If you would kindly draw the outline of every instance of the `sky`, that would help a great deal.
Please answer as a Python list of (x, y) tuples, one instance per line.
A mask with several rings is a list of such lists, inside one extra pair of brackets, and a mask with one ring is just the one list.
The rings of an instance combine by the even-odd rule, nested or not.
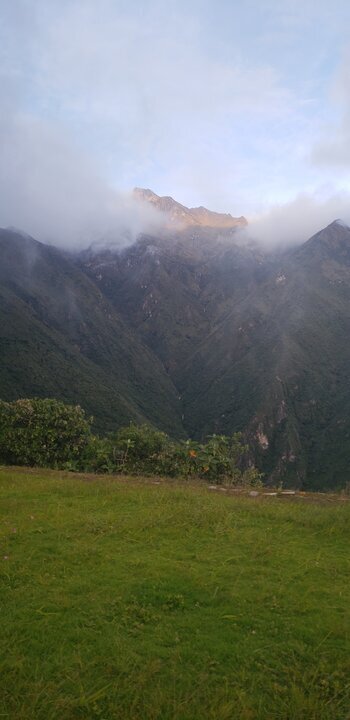
[(204, 205), (214, 210), (246, 216), (263, 238), (273, 235), (277, 241), (288, 225), (288, 239), (303, 237), (340, 215), (350, 223), (350, 3), (346, 0), (197, 0), (29, 0), (0, 0), (0, 81), (1, 103), (0, 128), (0, 226), (15, 225), (45, 240), (82, 243), (130, 224), (134, 234), (155, 219), (136, 208), (128, 193), (135, 186), (150, 188), (160, 195), (170, 195), (188, 206)]

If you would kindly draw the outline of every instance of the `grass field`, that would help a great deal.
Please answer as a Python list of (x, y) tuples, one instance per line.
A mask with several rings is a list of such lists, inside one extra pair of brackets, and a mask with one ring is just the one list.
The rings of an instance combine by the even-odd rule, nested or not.
[(1, 468), (0, 473), (1, 513), (0, 537), (1, 599), (0, 683), (1, 687), (0, 718), (19, 720), (68, 720), (78, 718), (105, 720), (242, 720), (248, 719), (329, 720), (350, 718), (350, 570), (349, 553), (350, 503), (344, 499), (251, 497), (232, 496), (201, 486), (94, 478), (42, 471), (38, 472)]

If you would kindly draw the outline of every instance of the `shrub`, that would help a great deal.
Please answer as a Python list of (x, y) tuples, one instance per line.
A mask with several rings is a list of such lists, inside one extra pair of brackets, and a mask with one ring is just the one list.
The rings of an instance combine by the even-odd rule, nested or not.
[(173, 465), (177, 472), (186, 477), (194, 477), (205, 478), (213, 482), (225, 482), (235, 484), (259, 484), (262, 475), (254, 467), (250, 467), (242, 471), (239, 465), (242, 464), (242, 457), (249, 448), (241, 442), (241, 433), (235, 433), (231, 437), (215, 434), (208, 437), (207, 443), (202, 444), (189, 440), (174, 448), (174, 454)]
[(128, 427), (121, 428), (117, 433), (114, 443), (114, 452), (118, 465), (119, 471), (137, 471), (145, 473), (151, 472), (155, 473), (158, 460), (166, 448), (169, 443), (168, 435), (147, 425), (138, 426), (132, 423)]
[(261, 474), (253, 467), (249, 466), (242, 470), (242, 459), (248, 449), (241, 441), (241, 434), (236, 433), (230, 437), (215, 434), (208, 437), (207, 442), (202, 444), (191, 440), (174, 442), (166, 434), (147, 425), (138, 426), (134, 424), (121, 428), (113, 435), (101, 438), (91, 434), (90, 428), (91, 420), (86, 419), (84, 412), (79, 406), (71, 406), (52, 399), (26, 399), (9, 403), (0, 401), (0, 462), (7, 464), (35, 465), (79, 471), (103, 473), (122, 473), (206, 479), (210, 482), (255, 485), (260, 483)]
[(116, 454), (116, 449), (111, 438), (109, 437), (101, 437), (91, 435), (85, 447), (79, 460), (78, 467), (70, 469), (78, 469), (86, 472), (103, 473), (110, 473), (117, 472), (119, 463)]
[(153, 474), (166, 474), (161, 472), (162, 466), (161, 459), (170, 442), (166, 434), (147, 425), (138, 426), (132, 423), (128, 426), (120, 428), (117, 433), (101, 438), (91, 435), (80, 459), (80, 469), (87, 471), (113, 473), (111, 472)]
[(76, 462), (80, 457), (89, 437), (91, 420), (86, 419), (84, 411), (78, 406), (67, 405), (62, 402), (52, 399), (24, 399), (11, 402), (0, 401), (0, 461), (4, 463), (53, 467), (61, 467), (68, 462)]

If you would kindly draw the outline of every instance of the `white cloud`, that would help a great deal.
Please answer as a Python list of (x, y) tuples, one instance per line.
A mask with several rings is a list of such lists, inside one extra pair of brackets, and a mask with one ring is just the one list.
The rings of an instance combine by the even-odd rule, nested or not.
[(225, 58), (207, 47), (207, 38), (201, 34), (200, 12), (192, 13), (183, 6), (178, 10), (155, 0), (130, 5), (122, 1), (101, 0), (99, 4), (91, 0), (53, 2), (33, 1), (29, 12), (25, 0), (5, 1), (2, 9), (6, 30), (1, 37), (2, 71), (0, 90), (6, 86), (10, 102), (2, 128), (3, 163), (0, 173), (0, 224), (21, 225), (26, 231), (50, 238), (64, 237), (66, 242), (105, 232), (115, 216), (115, 203), (125, 208), (125, 201), (117, 200), (110, 186), (122, 188), (144, 184), (162, 193), (171, 193), (189, 204), (222, 200), (224, 210), (225, 199), (233, 196), (232, 185), (239, 185), (241, 127), (253, 122), (278, 122), (288, 115), (293, 98), (282, 86), (277, 71), (266, 63), (255, 65), (240, 56)]
[[(189, 206), (201, 204), (238, 215), (294, 195), (300, 189), (309, 189), (335, 178), (324, 166), (327, 153), (343, 163), (350, 146), (348, 114), (345, 109), (343, 130), (338, 130), (336, 147), (324, 144), (313, 152), (324, 164), (312, 167), (306, 158), (327, 113), (321, 114), (323, 71), (346, 29), (347, 2), (339, 0), (337, 15), (326, 0), (311, 0), (298, 9), (294, 0), (253, 0), (241, 7), (226, 0), (216, 6), (209, 0), (196, 0), (165, 3), (160, 0), (71, 0), (3, 0), (0, 9), (1, 96), (4, 113), (2, 124), (2, 167), (0, 171), (0, 224), (22, 225), (23, 229), (50, 238), (64, 237), (66, 243), (115, 230), (126, 224), (142, 227), (143, 217), (115, 187), (125, 189), (137, 184), (152, 188), (160, 194), (170, 194)], [(348, 97), (349, 79), (344, 62), (341, 86)]]
[(333, 113), (336, 119), (328, 123), (327, 127), (323, 131), (321, 138), (316, 142), (311, 152), (311, 159), (316, 165), (333, 166), (345, 170), (350, 169), (350, 48), (344, 54), (343, 60), (337, 71), (331, 90), (331, 104), (333, 108)]
[(308, 239), (317, 232), (335, 220), (340, 219), (350, 226), (350, 192), (342, 191), (324, 198), (324, 192), (311, 194), (305, 193), (298, 195), (295, 199), (288, 203), (272, 206), (266, 213), (249, 219), (249, 224), (245, 234), (268, 248), (283, 247), (300, 244)]
[(109, 241), (120, 245), (134, 240), (139, 232), (157, 228), (162, 220), (150, 208), (141, 206), (131, 195), (113, 190), (99, 175), (96, 168), (78, 148), (69, 141), (53, 123), (48, 123), (20, 113), (13, 108), (11, 114), (8, 107), (7, 116), (0, 125), (0, 152), (2, 160), (0, 167), (0, 226), (15, 226), (41, 240), (69, 248), (85, 247), (95, 240), (108, 237)]

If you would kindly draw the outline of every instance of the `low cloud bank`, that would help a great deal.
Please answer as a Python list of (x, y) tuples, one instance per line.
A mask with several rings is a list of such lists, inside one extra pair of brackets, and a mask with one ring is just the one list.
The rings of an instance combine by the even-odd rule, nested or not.
[(350, 193), (343, 191), (326, 198), (321, 198), (316, 195), (306, 194), (300, 194), (292, 201), (283, 205), (274, 205), (264, 214), (250, 218), (248, 227), (242, 232), (267, 248), (282, 248), (303, 243), (313, 235), (336, 219), (340, 219), (350, 226)]
[(337, 70), (332, 87), (331, 99), (336, 109), (336, 119), (331, 122), (324, 128), (320, 138), (315, 143), (311, 151), (310, 159), (315, 165), (321, 167), (330, 167), (337, 168), (340, 172), (349, 170), (350, 164), (350, 48), (347, 48), (343, 54), (343, 58), (341, 63)]
[[(104, 243), (121, 247), (133, 243), (140, 232), (161, 233), (167, 219), (148, 203), (139, 202), (132, 194), (118, 192), (107, 184), (89, 157), (64, 133), (63, 128), (20, 111), (15, 94), (3, 92), (6, 112), (0, 120), (0, 150), (2, 161), (0, 168), (0, 226), (17, 228), (43, 241), (68, 249), (83, 249), (94, 243)], [(249, 224), (242, 237), (249, 237), (269, 248), (285, 247), (303, 242), (319, 230), (338, 218), (350, 225), (350, 193), (346, 191), (325, 195), (325, 191), (313, 194), (300, 194), (291, 202), (270, 207), (264, 214), (249, 218)]]
[(155, 231), (164, 220), (153, 208), (137, 201), (132, 194), (118, 192), (103, 181), (97, 170), (85, 155), (65, 137), (61, 130), (27, 115), (15, 111), (0, 123), (0, 149), (2, 160), (0, 170), (0, 227), (12, 226), (32, 235), (38, 240), (69, 249), (79, 249), (87, 247), (94, 241), (103, 241), (120, 246), (132, 243), (141, 231)]

